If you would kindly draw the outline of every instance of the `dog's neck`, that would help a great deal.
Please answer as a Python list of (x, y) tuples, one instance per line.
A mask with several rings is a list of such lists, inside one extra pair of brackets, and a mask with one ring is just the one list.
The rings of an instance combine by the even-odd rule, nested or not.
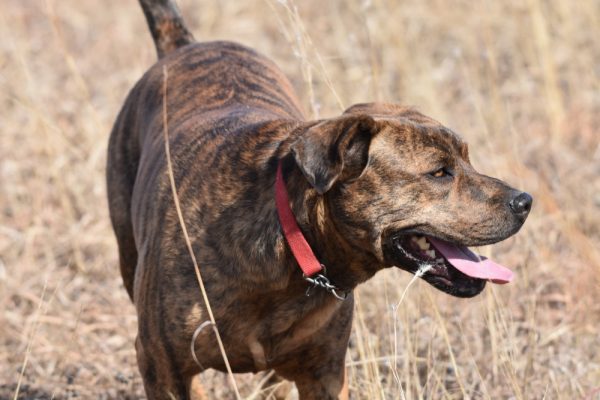
[(291, 157), (284, 160), (286, 186), (292, 200), (291, 208), (301, 229), (317, 258), (326, 268), (326, 275), (335, 286), (344, 291), (351, 291), (360, 283), (365, 281), (372, 277), (381, 267), (371, 255), (353, 246), (338, 230), (331, 216), (327, 194), (323, 195), (318, 194), (310, 185)]
[[(270, 157), (264, 157), (267, 174), (256, 179), (256, 184), (264, 187), (256, 192), (265, 194), (264, 201), (258, 201), (259, 207), (242, 207), (237, 212), (246, 214), (245, 220), (234, 221), (226, 230), (237, 232), (230, 247), (240, 255), (231, 261), (231, 276), (245, 276), (244, 285), (263, 291), (297, 291), (302, 297), (309, 284), (302, 279), (302, 273), (282, 233), (276, 211), (274, 186), (277, 164), (282, 159), (285, 184), (290, 200), (290, 205), (297, 222), (305, 237), (319, 261), (326, 266), (326, 275), (334, 285), (343, 291), (350, 291), (360, 283), (365, 281), (381, 268), (369, 254), (351, 245), (338, 230), (332, 217), (328, 200), (328, 194), (320, 195), (312, 188), (295, 161), (290, 149), (291, 145), (302, 131), (302, 123), (285, 121), (279, 122), (269, 122), (270, 128), (261, 130), (261, 137), (273, 140), (272, 136), (282, 135), (280, 144)], [(239, 274), (236, 269), (250, 270), (257, 265), (262, 266), (260, 270), (255, 269), (250, 273)], [(323, 298), (331, 298), (330, 294), (324, 292)], [(265, 251), (265, 245), (275, 251)]]

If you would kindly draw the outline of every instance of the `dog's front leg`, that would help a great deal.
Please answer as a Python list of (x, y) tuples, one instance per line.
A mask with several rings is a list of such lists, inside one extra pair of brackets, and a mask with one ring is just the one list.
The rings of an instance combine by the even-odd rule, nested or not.
[(289, 355), (286, 362), (274, 370), (281, 376), (295, 383), (301, 400), (323, 399), (328, 400), (341, 399), (348, 400), (348, 387), (345, 366), (345, 357), (349, 340), (352, 322), (353, 299), (351, 295), (338, 310), (327, 324), (315, 334), (309, 343)]
[(308, 373), (305, 377), (298, 377), (295, 382), (298, 390), (299, 396), (301, 400), (323, 399), (334, 400), (348, 400), (348, 384), (344, 364), (338, 367), (334, 367), (325, 375), (317, 377)]

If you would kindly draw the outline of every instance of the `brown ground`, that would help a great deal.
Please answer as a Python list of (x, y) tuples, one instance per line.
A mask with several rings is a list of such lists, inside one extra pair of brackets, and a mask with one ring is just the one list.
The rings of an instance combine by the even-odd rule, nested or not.
[[(304, 0), (296, 3), (270, 0), (225, 1), (184, 0), (181, 7), (197, 38), (238, 40), (272, 57), (291, 77), (312, 115), (332, 116), (351, 103), (379, 99), (410, 104), (461, 132), (471, 144), (472, 160), (479, 169), (529, 191), (536, 199), (532, 215), (519, 236), (481, 251), (514, 268), (518, 277), (510, 285), (490, 287), (475, 300), (452, 299), (419, 281), (410, 286), (402, 303), (396, 307), (411, 277), (399, 271), (385, 271), (361, 288), (348, 360), (351, 390), (355, 399), (453, 399), (470, 398), (563, 399), (600, 398), (591, 392), (600, 386), (600, 59), (600, 2), (593, 0), (518, 1), (362, 0)], [(155, 60), (154, 49), (140, 10), (134, 1), (2, 0), (0, 14), (0, 310), (0, 398), (12, 398), (20, 381), (19, 398), (139, 398), (144, 396), (133, 349), (136, 316), (121, 283), (116, 262), (116, 247), (108, 220), (104, 181), (105, 152), (110, 127), (129, 88)], [(215, 398), (232, 398), (225, 375), (207, 372), (201, 379)], [(236, 377), (246, 397), (258, 386), (260, 377)]]

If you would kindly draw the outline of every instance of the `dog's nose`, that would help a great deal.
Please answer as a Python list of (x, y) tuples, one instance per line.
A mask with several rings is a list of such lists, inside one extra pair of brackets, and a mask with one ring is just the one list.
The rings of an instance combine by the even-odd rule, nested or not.
[(527, 217), (532, 205), (533, 199), (529, 194), (525, 192), (521, 192), (514, 197), (509, 203), (509, 205), (514, 214), (522, 218)]

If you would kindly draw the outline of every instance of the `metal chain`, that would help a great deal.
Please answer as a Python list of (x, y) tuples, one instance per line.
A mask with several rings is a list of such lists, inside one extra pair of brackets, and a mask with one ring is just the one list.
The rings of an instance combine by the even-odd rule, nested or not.
[(304, 276), (304, 279), (312, 285), (307, 288), (306, 292), (306, 296), (310, 296), (314, 288), (319, 287), (324, 289), (330, 293), (339, 300), (344, 301), (348, 296), (349, 292), (342, 292), (342, 294), (337, 293), (339, 290), (336, 286), (332, 285), (328, 278), (322, 274), (318, 274), (313, 277), (308, 276)]

